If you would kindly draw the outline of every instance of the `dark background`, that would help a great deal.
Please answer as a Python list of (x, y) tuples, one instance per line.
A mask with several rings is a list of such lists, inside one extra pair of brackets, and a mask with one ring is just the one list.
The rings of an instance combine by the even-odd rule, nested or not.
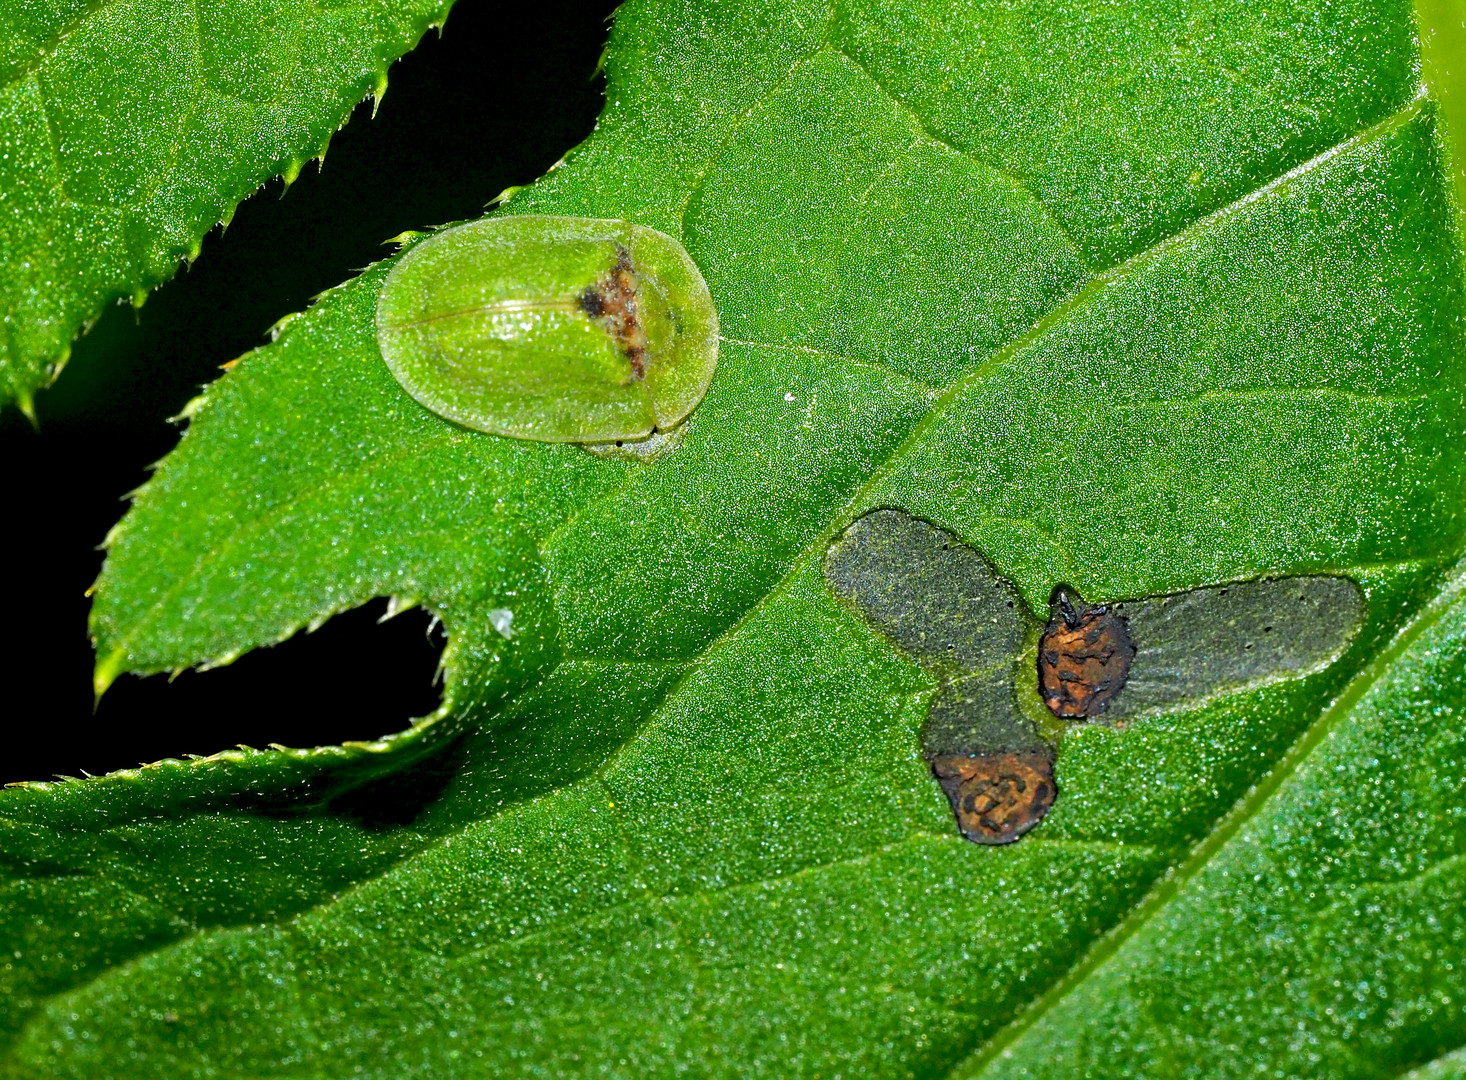
[(121, 500), (175, 444), (181, 429), (168, 421), (229, 361), (263, 342), (270, 325), (386, 253), (381, 242), (406, 230), (480, 216), (488, 200), (508, 186), (528, 183), (589, 134), (603, 102), (603, 82), (593, 74), (606, 38), (612, 0), (550, 0), (529, 6), (458, 0), (441, 35), (431, 33), (395, 66), (375, 119), (365, 102), (332, 140), (322, 171), (309, 166), (287, 192), (277, 178), (241, 206), (227, 231), (210, 233), (194, 266), (155, 292), (142, 309), (112, 305), (80, 341), (58, 383), (37, 395), (38, 431), (11, 405), (0, 414), (0, 458), (7, 480), (0, 558), (12, 575), (0, 665), (5, 683), (0, 782), (115, 770), (164, 757), (276, 742), (305, 747), (381, 736), (436, 708), (440, 696), (433, 679), (443, 640), (420, 610), (377, 624), (386, 601), (335, 618), (318, 631), (247, 655), (229, 667), (168, 677), (120, 677), (94, 712), (85, 592), (102, 564), (96, 546), (126, 508)]

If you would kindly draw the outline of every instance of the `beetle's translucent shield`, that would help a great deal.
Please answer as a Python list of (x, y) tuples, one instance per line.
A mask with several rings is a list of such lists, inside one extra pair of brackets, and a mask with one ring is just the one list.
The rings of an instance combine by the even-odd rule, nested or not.
[(642, 438), (682, 421), (706, 392), (716, 363), (718, 322), (705, 281), (681, 245), (661, 232), (619, 221), (529, 215), (482, 220), (438, 233), (407, 252), (388, 275), (377, 308), (378, 341), (389, 368), (407, 392), (426, 407), (465, 426), (502, 435), (542, 441), (596, 442)]

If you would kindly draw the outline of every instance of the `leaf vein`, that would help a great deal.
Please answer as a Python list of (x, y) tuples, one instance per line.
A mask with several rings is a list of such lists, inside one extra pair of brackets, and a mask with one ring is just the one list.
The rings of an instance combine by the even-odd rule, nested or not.
[(675, 213), (683, 240), (687, 240), (687, 220), (694, 204), (699, 198), (717, 162), (736, 139), (747, 121), (777, 93), (781, 90), (797, 71), (826, 46), (822, 43), (796, 56), (786, 70), (762, 93), (729, 123), (723, 137), (707, 157), (703, 166), (693, 179), (683, 200)]
[(115, 5), (118, 0), (91, 0), (86, 6), (63, 25), (51, 39), (38, 46), (36, 53), (29, 59), (17, 65), (13, 70), (13, 76), (4, 84), (7, 89), (20, 83), (55, 54), (69, 37), (76, 32), (96, 14), (102, 10)]
[(831, 42), (828, 48), (861, 72), (901, 114), (921, 140), (951, 153), (977, 162), (1000, 177), (1011, 186), (1027, 195), (1040, 210), (1047, 224), (1058, 233), (1088, 268), (1093, 269), (1093, 263), (1071, 232), (1058, 217), (1044, 199), (1040, 198), (1027, 179), (1016, 171), (976, 152), (959, 147), (937, 134), (921, 115), (880, 81), (863, 63)]

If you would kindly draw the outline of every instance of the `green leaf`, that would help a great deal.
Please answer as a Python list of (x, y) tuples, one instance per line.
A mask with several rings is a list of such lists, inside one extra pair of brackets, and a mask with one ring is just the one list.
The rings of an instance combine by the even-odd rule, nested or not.
[(303, 6), (272, 0), (217, 0), (196, 4), (173, 0), (123, 0), (103, 4), (72, 0), (0, 6), (0, 307), (6, 315), (0, 344), (0, 404), (13, 399), (29, 412), (33, 392), (59, 374), (75, 336), (90, 325), (106, 302), (124, 296), (140, 306), (150, 289), (172, 277), (180, 261), (196, 258), (205, 233), (232, 218), (235, 206), (272, 175), (293, 181), (309, 158), (323, 158), (331, 135), (365, 95), (385, 93), (388, 65), (408, 50), (431, 24), (442, 25), (449, 5), (441, 0), (415, 0), (407, 5), (366, 0)]
[[(194, 403), (190, 429), (113, 535), (94, 610), (99, 690), (118, 674), (222, 663), (379, 595), (432, 608), (450, 629), (442, 709), (393, 738), (314, 751), (249, 751), (1, 793), (7, 1075), (24, 1076), (975, 1075), (1381, 1075), (1442, 1058), (1466, 1041), (1455, 861), (1461, 847), (1457, 719), (1466, 635), (1461, 576), (1466, 330), (1461, 237), (1437, 98), (1424, 91), (1413, 11), (1376, 0), (972, 7), (957, 0), (863, 0), (837, 7), (637, 0), (619, 11), (608, 52), (609, 104), (594, 137), (505, 211), (622, 217), (678, 235), (708, 278), (725, 335), (717, 373), (680, 446), (651, 464), (455, 428), (409, 399), (380, 360), (373, 317), (387, 262), (327, 295)], [(1326, 669), (1066, 736), (1057, 760), (1058, 801), (1037, 829), (1005, 848), (967, 844), (920, 755), (920, 729), (937, 680), (830, 594), (820, 568), (829, 543), (875, 507), (903, 507), (978, 547), (1037, 611), (1059, 581), (1092, 600), (1131, 598), (1270, 574), (1341, 573), (1362, 586), (1368, 614), (1343, 656)]]

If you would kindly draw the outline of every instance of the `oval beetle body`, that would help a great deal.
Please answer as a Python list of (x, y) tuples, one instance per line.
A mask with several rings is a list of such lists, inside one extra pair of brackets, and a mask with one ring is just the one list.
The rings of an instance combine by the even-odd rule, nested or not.
[(433, 412), (476, 430), (535, 441), (591, 443), (641, 439), (679, 424), (701, 400), (711, 381), (718, 353), (718, 318), (703, 277), (681, 244), (660, 231), (622, 221), (536, 215), (484, 219), (437, 233), (406, 252), (386, 278), (377, 304), (376, 323), (380, 351), (393, 375), (410, 395)]

